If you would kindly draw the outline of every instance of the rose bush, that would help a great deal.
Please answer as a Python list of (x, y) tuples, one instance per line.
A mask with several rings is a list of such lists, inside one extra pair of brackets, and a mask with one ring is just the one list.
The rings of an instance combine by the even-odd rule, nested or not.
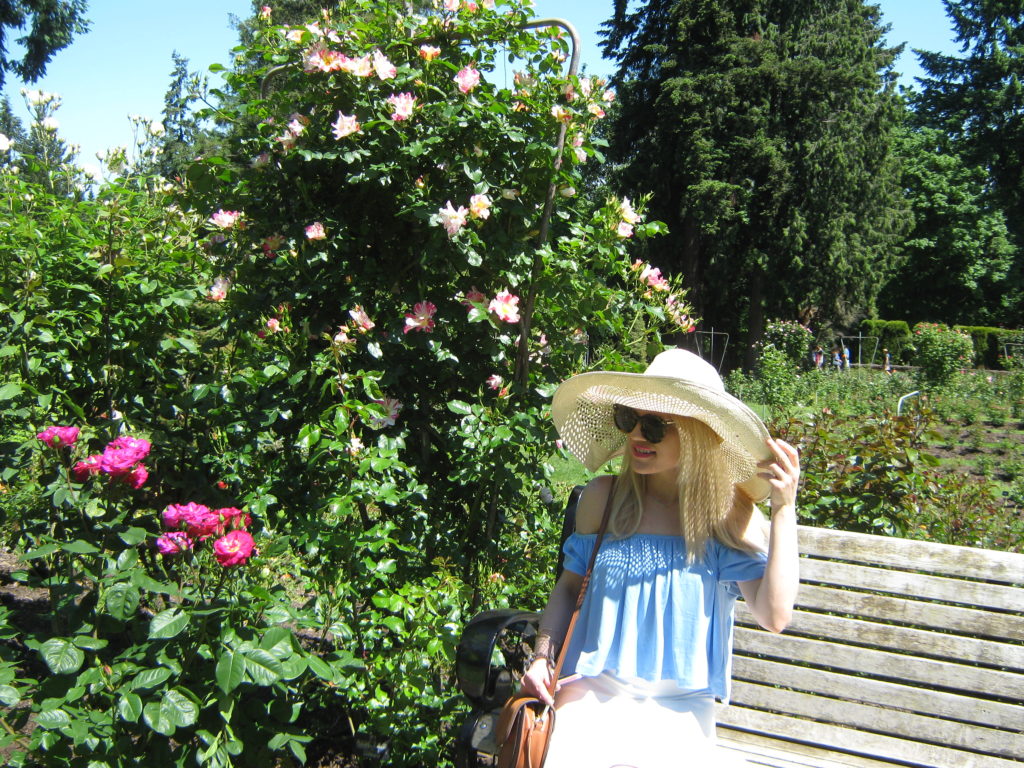
[[(32, 499), (26, 520), (45, 520), (80, 490), (132, 499), (128, 536), (141, 561), (161, 568), (147, 580), (113, 569), (114, 595), (155, 604), (142, 668), (172, 671), (152, 698), (134, 668), (84, 684), (104, 686), (121, 728), (148, 744), (174, 728), (163, 749), (197, 755), (200, 763), (256, 765), (275, 749), (298, 756), (321, 734), (319, 707), (344, 724), (340, 736), (391, 748), (391, 765), (444, 765), (458, 707), (450, 669), (460, 625), (479, 606), (541, 602), (558, 528), (545, 502), (549, 458), (556, 451), (547, 411), (554, 384), (589, 365), (642, 368), (664, 333), (686, 333), (695, 325), (681, 287), (628, 254), (633, 242), (661, 231), (644, 219), (644, 201), (582, 197), (582, 168), (601, 159), (594, 127), (613, 95), (592, 77), (566, 76), (567, 39), (556, 29), (526, 30), (527, 10), (518, 2), (448, 5), (423, 13), (361, 0), (341, 4), (301, 24), (275, 24), (272, 13), (256, 18), (251, 39), (225, 76), (231, 93), (214, 115), (231, 126), (223, 153), (203, 158), (187, 174), (184, 188), (168, 198), (163, 186), (125, 175), (97, 193), (96, 209), (57, 201), (64, 220), (105, 222), (87, 235), (99, 256), (75, 258), (90, 251), (58, 231), (57, 215), (42, 206), (16, 210), (19, 231), (51, 222), (56, 241), (36, 291), (14, 290), (4, 298), (18, 312), (19, 335), (3, 358), (12, 463), (39, 481), (14, 495)], [(107, 452), (77, 456), (66, 477), (50, 479), (31, 439), (44, 425), (92, 418), (110, 442), (141, 434), (161, 448), (156, 459), (136, 455), (126, 439)], [(39, 753), (93, 749), (97, 731), (57, 727)], [(93, 531), (79, 539), (117, 562), (122, 533)], [(83, 305), (89, 327), (75, 326), (72, 312), (57, 317), (43, 308)], [(160, 651), (180, 641), (195, 650), (188, 664)], [(284, 635), (279, 619), (316, 638), (308, 647)], [(235, 503), (258, 522), (255, 533), (226, 513)], [(510, 55), (521, 70), (503, 84), (500, 58)], [(10, 285), (31, 285), (27, 253)], [(36, 554), (40, 546), (22, 526), (14, 540)], [(270, 571), (254, 579), (250, 547)], [(171, 597), (195, 598), (194, 620)], [(53, 368), (42, 364), (48, 345), (59, 349)], [(190, 677), (193, 667), (209, 672), (205, 683)]]

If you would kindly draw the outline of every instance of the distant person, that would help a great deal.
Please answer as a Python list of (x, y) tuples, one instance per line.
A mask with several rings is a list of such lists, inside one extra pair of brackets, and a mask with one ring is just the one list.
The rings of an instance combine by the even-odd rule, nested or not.
[(838, 345), (834, 345), (831, 350), (832, 365), (838, 373), (842, 368), (842, 356)]
[(815, 369), (819, 370), (823, 369), (824, 361), (824, 353), (822, 347), (816, 344), (812, 352), (812, 361)]
[(888, 374), (891, 374), (893, 370), (891, 362), (891, 357), (888, 349), (883, 347), (883, 371)]
[(847, 371), (850, 367), (850, 351), (848, 347), (844, 341), (842, 349), (842, 368)]

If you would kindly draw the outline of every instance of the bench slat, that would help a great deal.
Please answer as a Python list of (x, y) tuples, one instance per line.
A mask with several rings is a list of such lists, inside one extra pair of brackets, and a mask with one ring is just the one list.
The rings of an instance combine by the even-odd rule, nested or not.
[(797, 742), (783, 741), (756, 733), (724, 727), (718, 730), (719, 746), (746, 760), (748, 765), (767, 766), (774, 768), (892, 768), (893, 762), (882, 759), (836, 752)]
[(905, 739), (1003, 757), (1024, 756), (1024, 735), (1016, 733), (894, 710), (880, 712), (877, 707), (784, 689), (776, 687), (736, 681), (732, 689), (732, 702), (737, 705), (784, 712), (788, 715), (850, 727)]
[(874, 619), (881, 619), (940, 630), (945, 633), (962, 633), (1012, 641), (1024, 641), (1024, 617), (989, 612), (965, 607), (942, 605), (934, 603), (868, 593), (802, 584), (798, 595), (797, 604), (801, 607)]
[[(1024, 646), (971, 638), (947, 635), (931, 631), (812, 613), (797, 610), (786, 633), (823, 637), (859, 645), (906, 652), (923, 656), (976, 663), (1018, 671), (1024, 670)], [(745, 605), (737, 604), (736, 619), (745, 626), (757, 626)]]
[(801, 582), (814, 582), (825, 585), (845, 586), (863, 590), (870, 590), (964, 605), (977, 606), (1020, 614), (1024, 609), (1021, 603), (1020, 589), (1012, 587), (923, 574), (807, 558), (802, 558), (800, 564)]
[[(820, 723), (733, 706), (720, 706), (717, 710), (719, 727), (745, 729), (770, 733), (787, 740), (824, 746), (828, 748), (864, 755), (886, 755), (892, 763), (904, 763), (932, 768), (1020, 768), (1020, 761), (976, 754), (866, 732), (840, 726)], [(723, 737), (734, 739), (733, 733), (722, 733)], [(735, 738), (742, 738), (737, 730)]]
[(979, 693), (997, 698), (1024, 700), (1024, 675), (909, 656), (880, 650), (844, 645), (819, 639), (773, 634), (763, 630), (737, 627), (734, 637), (734, 643), (737, 653), (755, 653), (850, 672), (869, 672), (874, 677), (906, 681), (932, 687), (957, 690), (968, 693)]
[[(786, 687), (888, 709), (895, 709), (1009, 730), (1019, 730), (1024, 723), (1024, 705), (1015, 705), (840, 673), (737, 655), (734, 660), (733, 675), (736, 680), (772, 685), (781, 684)], [(879, 711), (878, 717), (886, 717), (885, 711)]]
[(804, 526), (799, 526), (800, 552), (814, 556), (879, 565), (886, 565), (904, 569), (1024, 586), (1024, 554), (979, 549)]

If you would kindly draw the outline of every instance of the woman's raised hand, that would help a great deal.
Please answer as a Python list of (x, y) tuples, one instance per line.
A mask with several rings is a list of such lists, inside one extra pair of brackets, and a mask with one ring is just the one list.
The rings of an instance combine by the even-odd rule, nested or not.
[(761, 471), (760, 476), (766, 479), (772, 487), (771, 496), (771, 506), (774, 511), (787, 506), (795, 507), (797, 490), (799, 485), (800, 473), (800, 459), (797, 449), (782, 439), (768, 438), (767, 444), (775, 455), (774, 460), (770, 459), (760, 462)]

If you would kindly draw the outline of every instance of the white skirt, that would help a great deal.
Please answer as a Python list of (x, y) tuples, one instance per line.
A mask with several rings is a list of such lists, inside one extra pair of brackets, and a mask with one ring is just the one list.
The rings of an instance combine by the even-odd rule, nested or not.
[(730, 753), (717, 747), (715, 732), (714, 699), (710, 694), (683, 691), (672, 680), (655, 683), (639, 680), (625, 680), (606, 672), (596, 677), (583, 677), (563, 685), (556, 695), (556, 720), (545, 768), (718, 768), (742, 764)]

